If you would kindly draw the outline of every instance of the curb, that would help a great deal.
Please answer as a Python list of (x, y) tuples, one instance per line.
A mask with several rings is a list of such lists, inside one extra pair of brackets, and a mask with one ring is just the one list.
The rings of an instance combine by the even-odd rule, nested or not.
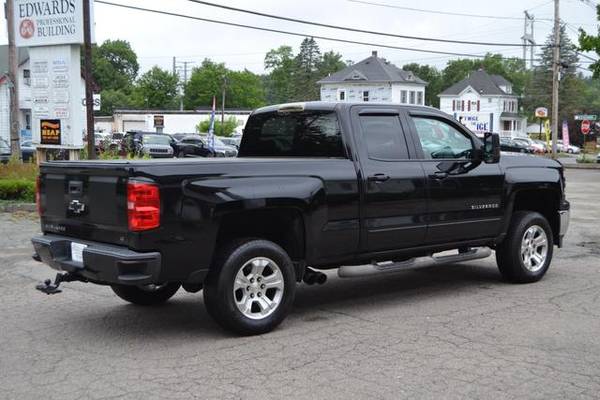
[(581, 163), (577, 164), (563, 164), (564, 169), (595, 169), (600, 170), (600, 164), (596, 163)]
[(35, 203), (30, 203), (8, 202), (0, 202), (0, 212), (10, 213), (17, 212), (37, 212), (37, 208)]

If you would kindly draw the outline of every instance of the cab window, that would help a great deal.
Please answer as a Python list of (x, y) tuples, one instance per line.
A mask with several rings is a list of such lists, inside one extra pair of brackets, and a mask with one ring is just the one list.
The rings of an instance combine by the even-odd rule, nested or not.
[(467, 159), (472, 157), (473, 145), (471, 138), (451, 125), (438, 119), (422, 117), (412, 117), (416, 130), (416, 132), (424, 154), (424, 159)]

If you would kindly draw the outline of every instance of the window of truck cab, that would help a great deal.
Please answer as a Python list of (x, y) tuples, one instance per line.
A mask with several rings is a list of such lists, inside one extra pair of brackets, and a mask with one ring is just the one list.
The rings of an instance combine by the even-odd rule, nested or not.
[(300, 111), (282, 112), (274, 111), (255, 114), (250, 117), (246, 125), (240, 148), (239, 157), (313, 157), (346, 158), (338, 117), (335, 111), (321, 110), (304, 110)]
[(445, 119), (433, 116), (412, 116), (411, 119), (414, 125), (416, 135), (417, 143), (421, 147), (423, 154), (423, 159), (427, 160), (450, 159), (470, 159), (473, 155), (473, 150), (475, 146), (474, 139), (461, 129)]

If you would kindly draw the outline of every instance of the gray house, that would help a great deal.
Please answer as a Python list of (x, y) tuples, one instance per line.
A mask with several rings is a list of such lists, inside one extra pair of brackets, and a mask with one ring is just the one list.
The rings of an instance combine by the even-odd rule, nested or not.
[(425, 88), (427, 83), (411, 72), (402, 70), (383, 58), (378, 57), (377, 52), (373, 51), (371, 56), (355, 64), (322, 79), (317, 82), (320, 86), (320, 97), (322, 101), (374, 102), (384, 102), (423, 105), (425, 97)]

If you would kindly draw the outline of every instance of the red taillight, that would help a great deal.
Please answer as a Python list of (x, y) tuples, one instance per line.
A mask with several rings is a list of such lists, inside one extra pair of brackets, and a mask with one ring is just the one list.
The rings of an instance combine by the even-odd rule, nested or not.
[(36, 180), (35, 200), (38, 213), (41, 217), (42, 214), (41, 195), (41, 180), (39, 174), (36, 179)]
[(128, 227), (130, 231), (141, 231), (153, 229), (160, 226), (160, 196), (158, 187), (154, 184), (139, 182), (129, 182), (127, 188)]

